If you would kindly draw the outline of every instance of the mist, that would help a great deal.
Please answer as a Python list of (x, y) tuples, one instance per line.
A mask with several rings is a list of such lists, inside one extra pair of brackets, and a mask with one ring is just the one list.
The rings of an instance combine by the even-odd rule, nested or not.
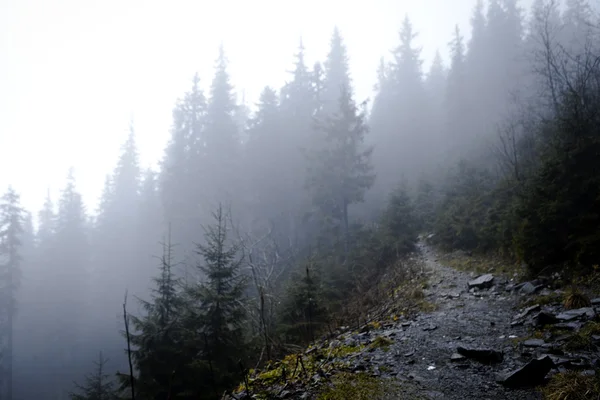
[[(465, 204), (451, 203), (452, 193), (466, 186), (487, 194), (514, 175), (521, 183), (539, 167), (537, 152), (520, 152), (518, 172), (506, 145), (511, 139), (523, 144), (553, 111), (547, 81), (542, 73), (544, 48), (539, 39), (545, 1), (403, 1), (379, 0), (368, 5), (343, 2), (224, 2), (208, 5), (189, 1), (167, 2), (3, 1), (0, 5), (0, 188), (11, 187), (3, 199), (5, 217), (19, 206), (18, 244), (4, 237), (0, 260), (20, 275), (2, 289), (11, 328), (9, 361), (11, 374), (2, 376), (3, 391), (12, 382), (9, 399), (63, 400), (93, 369), (99, 353), (107, 360), (104, 369), (109, 376), (130, 374), (122, 310), (125, 302), (134, 333), (144, 335), (143, 316), (152, 314), (167, 266), (187, 302), (202, 291), (189, 288), (211, 281), (209, 248), (214, 244), (211, 227), (228, 229), (222, 244), (232, 247), (231, 267), (244, 282), (245, 322), (240, 329), (247, 364), (264, 362), (262, 353), (285, 354), (284, 345), (261, 344), (268, 330), (278, 344), (306, 344), (325, 328), (326, 315), (347, 315), (343, 295), (325, 292), (359, 293), (357, 282), (384, 275), (384, 265), (413, 250), (418, 233), (435, 231), (442, 241), (447, 228), (444, 211), (461, 218)], [(281, 307), (301, 308), (289, 286), (309, 276), (309, 265), (324, 287), (321, 329), (290, 328), (300, 317)], [(581, 3), (569, 2), (544, 17), (562, 28), (556, 39), (572, 52), (597, 51), (584, 46), (596, 32), (580, 23)], [(381, 245), (378, 260), (354, 250), (376, 246)], [(505, 245), (482, 241), (473, 247), (487, 250)], [(225, 374), (220, 389), (230, 387), (237, 377)], [(385, 225), (401, 212), (403, 220), (397, 226)], [(449, 242), (468, 247), (457, 232)], [(8, 242), (13, 243), (20, 256), (11, 258)], [(265, 318), (264, 293), (268, 293), (269, 318)], [(469, 168), (483, 172), (470, 182)], [(597, 7), (585, 13), (598, 22)], [(133, 344), (143, 349), (143, 339)]]

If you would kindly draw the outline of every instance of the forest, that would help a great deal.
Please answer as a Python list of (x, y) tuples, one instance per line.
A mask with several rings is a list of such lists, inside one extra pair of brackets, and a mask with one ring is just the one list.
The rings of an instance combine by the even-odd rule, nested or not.
[[(341, 325), (362, 318), (366, 303), (357, 300), (404, 256), (413, 251), (419, 234), (428, 233), (440, 249), (482, 253), (509, 260), (533, 276), (551, 268), (586, 274), (600, 263), (600, 18), (598, 6), (585, 0), (535, 0), (531, 8), (523, 9), (517, 0), (477, 0), (472, 12), (470, 40), (457, 28), (452, 34), (448, 64), (438, 54), (428, 71), (423, 71), (421, 49), (413, 43), (418, 33), (407, 15), (398, 30), (397, 46), (381, 59), (372, 101), (356, 98), (343, 33), (333, 26), (326, 60), (307, 66), (302, 43), (290, 51), (291, 73), (283, 88), (265, 87), (254, 109), (235, 103), (237, 89), (230, 82), (226, 49), (219, 48), (212, 77), (192, 76), (188, 89), (173, 106), (171, 135), (158, 170), (141, 170), (133, 124), (123, 142), (118, 162), (105, 181), (98, 210), (87, 209), (71, 169), (58, 199), (48, 196), (42, 210), (24, 210), (18, 194), (10, 186), (0, 199), (0, 398), (9, 400), (118, 399), (214, 399), (238, 385), (249, 368), (286, 355)], [(212, 79), (208, 93), (199, 88), (203, 79)]]

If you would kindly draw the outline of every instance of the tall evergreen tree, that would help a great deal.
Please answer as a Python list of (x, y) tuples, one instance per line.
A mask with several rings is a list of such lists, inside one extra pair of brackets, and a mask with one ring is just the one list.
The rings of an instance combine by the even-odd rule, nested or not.
[(332, 117), (327, 119), (320, 128), (326, 146), (312, 153), (307, 185), (313, 195), (313, 203), (324, 217), (330, 219), (334, 224), (343, 240), (345, 254), (348, 250), (349, 230), (349, 206), (355, 203), (362, 202), (366, 191), (373, 185), (374, 177), (370, 160), (372, 148), (364, 146), (364, 138), (368, 130), (365, 121), (364, 113), (358, 110), (351, 96), (350, 92), (343, 89), (338, 102), (338, 112)]
[(200, 80), (197, 74), (193, 78), (191, 88), (177, 103), (172, 112), (173, 120), (170, 139), (166, 147), (159, 178), (159, 189), (165, 223), (171, 224), (173, 233), (173, 241), (181, 246), (181, 252), (182, 258), (187, 259), (193, 247), (191, 240), (201, 234), (199, 228), (202, 218), (199, 208), (205, 201), (205, 191), (209, 190), (206, 179), (207, 164), (206, 111), (207, 106), (205, 96), (199, 85)]
[(339, 100), (341, 94), (343, 90), (347, 90), (352, 97), (352, 88), (349, 69), (347, 50), (340, 32), (337, 26), (334, 30), (330, 43), (330, 49), (324, 64), (324, 71), (323, 92), (321, 96), (321, 100), (323, 104), (323, 115), (327, 116), (331, 116), (337, 113)]
[(15, 317), (17, 309), (16, 301), (20, 280), (22, 257), (22, 237), (24, 233), (23, 221), (24, 211), (20, 204), (20, 197), (13, 188), (9, 187), (7, 191), (0, 199), (0, 331), (0, 395), (8, 400), (12, 400), (13, 396), (14, 332)]
[(81, 385), (76, 383), (76, 388), (79, 393), (74, 392), (69, 394), (71, 400), (118, 400), (117, 391), (114, 382), (111, 378), (110, 375), (105, 372), (108, 360), (103, 357), (102, 352), (100, 352), (98, 361), (94, 362), (96, 369), (93, 374), (89, 374), (85, 376), (85, 382)]
[[(204, 203), (204, 207), (211, 207), (221, 201), (229, 203), (233, 201), (236, 195), (243, 197), (244, 193), (233, 193), (232, 189), (239, 187), (238, 162), (240, 155), (240, 134), (236, 120), (236, 114), (238, 110), (228, 70), (228, 65), (223, 46), (220, 46), (216, 63), (215, 74), (210, 89), (210, 93), (206, 115), (206, 152), (207, 162), (204, 166), (203, 174), (206, 178), (208, 186), (204, 188), (205, 195), (210, 194)], [(209, 211), (205, 209), (205, 217)]]
[[(169, 238), (164, 241), (158, 277), (153, 278), (154, 284), (149, 301), (139, 300), (145, 314), (139, 317), (131, 316), (134, 332), (130, 336), (131, 342), (134, 347), (133, 358), (138, 375), (136, 379), (136, 394), (144, 399), (180, 398), (186, 391), (185, 383), (195, 379), (187, 374), (187, 366), (193, 359), (193, 354), (186, 353), (181, 321), (183, 301), (180, 290), (180, 281), (176, 278), (174, 269), (175, 265), (173, 247)], [(125, 387), (130, 381), (129, 376), (121, 375), (124, 379)]]
[(399, 35), (400, 43), (392, 52), (393, 60), (390, 64), (385, 86), (380, 87), (375, 101), (370, 123), (373, 131), (373, 139), (377, 144), (373, 158), (378, 177), (374, 190), (377, 204), (384, 204), (391, 188), (397, 185), (399, 178), (399, 171), (418, 170), (423, 168), (425, 158), (423, 152), (427, 151), (430, 142), (428, 128), (429, 110), (422, 72), (422, 61), (420, 57), (421, 50), (413, 44), (416, 34), (410, 20), (407, 15), (403, 21)]
[(203, 363), (205, 376), (210, 379), (213, 392), (195, 393), (202, 398), (211, 398), (236, 383), (240, 377), (239, 362), (244, 362), (244, 334), (243, 329), (246, 317), (243, 299), (246, 282), (240, 270), (242, 260), (239, 256), (237, 246), (229, 244), (229, 229), (228, 218), (221, 205), (213, 214), (214, 225), (208, 226), (205, 235), (205, 244), (198, 244), (196, 253), (203, 258), (203, 262), (198, 264), (199, 271), (206, 277), (204, 282), (187, 287), (190, 304), (186, 323), (188, 327), (192, 327), (193, 336), (190, 340), (200, 356), (198, 361)]
[(428, 128), (431, 132), (429, 149), (432, 160), (438, 159), (446, 152), (448, 139), (445, 127), (445, 104), (447, 76), (447, 72), (445, 68), (439, 51), (436, 51), (434, 58), (425, 82), (427, 93), (427, 102), (429, 105), (430, 115), (428, 123)]
[(289, 193), (285, 192), (286, 186), (281, 183), (280, 169), (274, 170), (273, 166), (285, 165), (289, 154), (279, 150), (286, 148), (286, 138), (284, 134), (284, 126), (281, 116), (276, 92), (271, 87), (266, 87), (262, 92), (259, 100), (258, 109), (249, 122), (248, 139), (245, 148), (245, 163), (247, 174), (248, 190), (251, 195), (249, 203), (255, 219), (266, 221), (280, 232), (284, 229), (282, 225), (287, 218), (285, 206)]
[(463, 38), (457, 24), (450, 46), (451, 63), (448, 77), (445, 101), (446, 107), (446, 124), (449, 143), (455, 157), (464, 155), (460, 149), (471, 139), (469, 125), (465, 120), (469, 115), (469, 101), (464, 97), (468, 90), (467, 84), (465, 47), (463, 42)]

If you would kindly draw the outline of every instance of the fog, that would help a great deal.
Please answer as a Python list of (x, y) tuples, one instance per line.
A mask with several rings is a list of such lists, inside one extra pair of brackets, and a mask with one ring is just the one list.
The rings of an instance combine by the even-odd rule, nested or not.
[[(21, 238), (20, 288), (16, 291), (13, 356), (13, 399), (62, 400), (91, 367), (100, 350), (109, 358), (108, 373), (127, 372), (122, 307), (127, 292), (129, 313), (140, 316), (146, 312), (136, 298), (149, 299), (152, 278), (158, 275), (163, 241), (175, 243), (176, 275), (189, 283), (205, 277), (196, 270), (195, 244), (204, 242), (204, 229), (220, 202), (230, 214), (233, 238), (245, 238), (244, 246), (264, 235), (272, 239), (278, 264), (288, 252), (297, 260), (330, 245), (348, 256), (349, 234), (354, 224), (369, 224), (378, 219), (392, 191), (403, 184), (413, 194), (421, 179), (442, 185), (446, 173), (461, 157), (485, 165), (499, 128), (528, 106), (544, 107), (537, 77), (529, 9), (534, 1), (516, 1), (485, 2), (482, 24), (474, 16), (475, 0), (377, 0), (371, 3), (332, 1), (132, 1), (0, 0), (0, 188), (13, 187), (30, 218), (25, 218)], [(339, 115), (341, 97), (350, 126), (368, 125), (369, 129), (354, 135), (352, 161), (329, 148), (336, 135), (324, 127)], [(334, 219), (346, 236), (340, 242), (321, 235), (323, 222)], [(292, 272), (281, 272), (273, 285), (281, 288)]]
[[(191, 77), (198, 71), (206, 90), (211, 78), (219, 44), (224, 44), (230, 64), (229, 71), (238, 96), (253, 108), (264, 85), (282, 86), (292, 65), (292, 57), (301, 37), (305, 45), (308, 66), (324, 58), (333, 26), (339, 25), (347, 44), (358, 99), (372, 98), (379, 57), (388, 57), (396, 42), (401, 21), (408, 12), (419, 33), (416, 42), (423, 47), (424, 66), (429, 65), (437, 48), (448, 58), (447, 42), (455, 24), (459, 24), (467, 37), (469, 15), (472, 1), (448, 2), (433, 0), (414, 2), (378, 1), (367, 7), (359, 3), (307, 1), (300, 6), (292, 2), (262, 1), (253, 2), (231, 1), (203, 4), (188, 0), (169, 3), (157, 1), (98, 2), (84, 1), (3, 0), (0, 5), (0, 53), (3, 61), (0, 66), (0, 133), (0, 169), (0, 186), (5, 187), (10, 181), (21, 194), (23, 203), (30, 210), (40, 209), (48, 186), (55, 196), (63, 184), (67, 169), (74, 165), (79, 188), (92, 211), (97, 203), (105, 174), (112, 170), (131, 119), (135, 122), (142, 166), (155, 166), (162, 155), (171, 123), (171, 109), (176, 99), (188, 88)], [(43, 170), (30, 168), (33, 163), (44, 165)], [(29, 117), (32, 109), (36, 109), (36, 118)]]

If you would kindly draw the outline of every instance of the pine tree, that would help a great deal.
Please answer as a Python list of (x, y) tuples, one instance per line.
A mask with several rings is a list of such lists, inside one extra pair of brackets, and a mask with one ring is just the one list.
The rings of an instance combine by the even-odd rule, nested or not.
[(54, 385), (62, 392), (66, 391), (67, 387), (78, 374), (86, 361), (81, 357), (84, 346), (82, 340), (82, 336), (90, 303), (90, 243), (87, 235), (88, 223), (85, 208), (81, 194), (77, 191), (73, 168), (69, 168), (67, 182), (59, 197), (54, 242), (54, 256), (49, 265), (53, 266), (52, 279), (46, 283), (50, 292), (50, 297), (54, 303), (51, 308), (52, 321), (47, 327), (49, 356), (57, 369)]
[(2, 397), (11, 400), (13, 396), (13, 372), (14, 350), (13, 346), (14, 324), (17, 307), (16, 302), (17, 292), (20, 282), (22, 255), (22, 237), (24, 233), (23, 222), (24, 212), (20, 204), (20, 196), (10, 186), (7, 191), (0, 199), (0, 323), (0, 393)]
[(94, 373), (85, 376), (83, 385), (75, 384), (76, 390), (80, 393), (70, 393), (69, 397), (72, 400), (117, 400), (118, 398), (114, 382), (109, 375), (105, 373), (105, 366), (108, 360), (104, 358), (102, 352), (100, 352), (98, 361), (93, 364), (97, 367)]
[(427, 101), (431, 113), (428, 124), (428, 129), (431, 133), (430, 136), (431, 140), (429, 148), (432, 159), (438, 159), (446, 153), (447, 147), (447, 134), (445, 120), (445, 99), (446, 93), (447, 73), (442, 60), (440, 52), (436, 51), (435, 56), (426, 79), (425, 84), (427, 95)]
[(287, 218), (284, 206), (289, 195), (285, 190), (286, 186), (281, 183), (280, 169), (274, 169), (273, 166), (283, 166), (287, 161), (288, 154), (282, 151), (274, 151), (270, 149), (285, 149), (287, 146), (284, 133), (284, 126), (281, 116), (277, 94), (272, 88), (266, 87), (261, 94), (256, 114), (249, 120), (248, 139), (245, 148), (245, 164), (247, 168), (248, 193), (250, 194), (248, 203), (252, 211), (253, 217), (258, 220), (267, 221), (279, 232), (284, 231)]
[(359, 112), (351, 97), (350, 92), (343, 89), (339, 99), (339, 109), (335, 116), (326, 120), (320, 127), (325, 147), (310, 154), (310, 166), (307, 185), (313, 196), (313, 203), (324, 217), (331, 220), (343, 239), (346, 255), (349, 236), (349, 206), (355, 203), (362, 202), (366, 192), (373, 184), (375, 178), (370, 161), (372, 148), (364, 146), (364, 139), (368, 129), (364, 121), (364, 112)]
[[(209, 368), (203, 370), (212, 381), (213, 389), (218, 393), (236, 383), (240, 376), (239, 362), (244, 360), (244, 340), (243, 329), (246, 317), (243, 305), (243, 298), (246, 282), (240, 271), (242, 259), (238, 257), (238, 246), (228, 244), (228, 235), (229, 227), (226, 214), (220, 204), (217, 211), (213, 213), (214, 225), (208, 227), (205, 236), (205, 244), (197, 244), (197, 254), (203, 258), (204, 262), (198, 264), (198, 269), (206, 276), (206, 281), (186, 288), (192, 307), (188, 307), (187, 325), (193, 327), (195, 347), (201, 354), (200, 358)], [(203, 392), (203, 398), (210, 398), (215, 395)]]
[(469, 115), (469, 106), (468, 99), (464, 99), (468, 89), (467, 84), (465, 53), (465, 48), (462, 35), (457, 24), (452, 41), (449, 43), (450, 49), (451, 63), (448, 77), (445, 101), (446, 107), (446, 124), (449, 143), (454, 155), (457, 156), (461, 154), (461, 149), (471, 139), (470, 134), (469, 125), (465, 122), (465, 118)]
[[(131, 343), (134, 347), (133, 358), (138, 375), (136, 379), (136, 394), (142, 398), (149, 399), (177, 398), (185, 393), (186, 389), (184, 383), (191, 378), (187, 374), (186, 367), (193, 358), (193, 354), (187, 354), (184, 347), (182, 326), (181, 322), (183, 301), (180, 290), (180, 283), (173, 270), (175, 266), (173, 248), (169, 238), (163, 243), (163, 253), (160, 259), (160, 268), (158, 276), (153, 278), (154, 284), (149, 301), (139, 299), (145, 315), (139, 317), (131, 316), (132, 325), (135, 333), (130, 334)], [(120, 374), (123, 379), (122, 388), (128, 387), (130, 381), (128, 375)]]
[(338, 101), (343, 90), (347, 90), (352, 97), (352, 89), (348, 62), (347, 50), (342, 37), (337, 26), (334, 30), (330, 43), (330, 49), (324, 64), (324, 69), (323, 92), (320, 99), (323, 103), (323, 109), (322, 113), (325, 117), (334, 115), (338, 109)]
[[(238, 162), (240, 155), (240, 134), (236, 120), (236, 114), (238, 110), (228, 70), (228, 65), (223, 46), (220, 46), (216, 63), (215, 74), (211, 84), (209, 100), (206, 115), (206, 150), (207, 162), (204, 166), (203, 173), (207, 180), (207, 187), (203, 188), (205, 192), (212, 195), (202, 204), (212, 206), (220, 201), (229, 202), (234, 201), (236, 194), (243, 198), (243, 193), (233, 193), (231, 189), (239, 187)], [(219, 168), (220, 174), (207, 174), (207, 172)]]
[(374, 105), (370, 122), (374, 141), (377, 145), (373, 158), (378, 177), (374, 190), (378, 204), (383, 204), (389, 193), (390, 189), (398, 183), (398, 171), (422, 169), (425, 164), (423, 153), (428, 151), (430, 139), (429, 123), (431, 119), (427, 95), (423, 80), (421, 53), (421, 49), (415, 46), (414, 41), (417, 35), (409, 18), (405, 16), (399, 33), (400, 43), (392, 51), (393, 59), (386, 73), (385, 86), (380, 87)]
[(205, 96), (199, 85), (200, 79), (196, 73), (192, 81), (192, 87), (177, 103), (172, 112), (173, 120), (170, 139), (167, 145), (161, 165), (161, 170), (158, 184), (165, 222), (171, 224), (173, 233), (173, 241), (182, 246), (181, 251), (182, 258), (186, 259), (192, 248), (191, 238), (196, 237), (201, 234), (199, 227), (203, 216), (199, 211), (199, 205), (206, 202), (205, 193), (208, 183), (206, 179), (207, 163), (206, 110), (207, 106)]
[(277, 184), (281, 192), (286, 194), (286, 198), (282, 205), (281, 218), (275, 224), (275, 234), (281, 244), (292, 242), (300, 246), (307, 242), (311, 232), (304, 219), (305, 214), (310, 204), (310, 200), (303, 188), (303, 184), (306, 178), (306, 160), (304, 155), (314, 142), (314, 116), (320, 108), (319, 99), (322, 95), (324, 90), (322, 80), (323, 71), (319, 68), (311, 72), (305, 62), (305, 50), (301, 41), (296, 56), (291, 80), (281, 89), (279, 107), (281, 119), (286, 124), (280, 133), (280, 141), (283, 145), (277, 152), (286, 159), (285, 163), (278, 164), (278, 175)]
[(327, 311), (323, 304), (323, 292), (320, 277), (317, 271), (317, 265), (314, 259), (309, 259), (304, 266), (304, 270), (294, 275), (290, 282), (286, 297), (279, 312), (280, 318), (279, 328), (283, 333), (287, 340), (293, 342), (308, 343), (314, 340), (319, 333), (327, 317)]

